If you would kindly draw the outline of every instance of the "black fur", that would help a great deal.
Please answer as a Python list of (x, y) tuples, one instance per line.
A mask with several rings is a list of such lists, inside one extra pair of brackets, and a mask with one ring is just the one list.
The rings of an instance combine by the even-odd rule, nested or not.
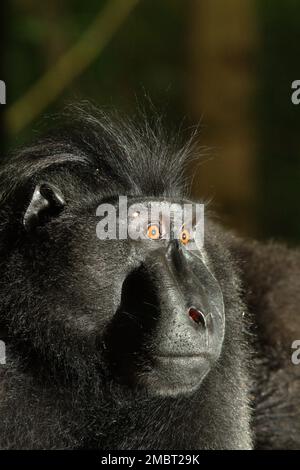
[[(298, 312), (300, 255), (278, 246), (265, 247), (238, 240), (208, 219), (205, 226), (205, 250), (209, 265), (222, 289), (226, 318), (225, 337), (220, 358), (195, 392), (174, 396), (153, 396), (141, 388), (136, 389), (118, 382), (106, 364), (103, 334), (120, 301), (123, 267), (129, 256), (127, 245), (114, 241), (92, 244), (90, 239), (95, 238), (95, 210), (101, 200), (112, 200), (120, 194), (136, 197), (170, 197), (177, 201), (185, 198), (184, 165), (193, 150), (191, 145), (179, 148), (174, 139), (170, 141), (161, 130), (161, 123), (132, 125), (94, 110), (93, 116), (80, 110), (79, 117), (73, 116), (71, 124), (21, 151), (3, 166), (0, 175), (1, 200), (0, 205), (0, 338), (5, 340), (7, 347), (7, 364), (0, 367), (0, 448), (31, 448), (210, 449), (273, 448), (300, 448), (299, 409), (299, 374), (297, 366), (290, 365), (290, 343), (300, 337), (300, 322)], [(65, 210), (48, 220), (33, 234), (25, 230), (22, 221), (36, 185), (45, 180), (63, 191), (66, 202)]]

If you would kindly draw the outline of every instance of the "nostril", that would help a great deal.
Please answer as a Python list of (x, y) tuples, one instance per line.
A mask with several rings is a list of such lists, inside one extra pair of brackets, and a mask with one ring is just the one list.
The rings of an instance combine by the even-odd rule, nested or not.
[(200, 324), (204, 327), (206, 327), (206, 322), (204, 314), (199, 310), (194, 307), (190, 307), (188, 311), (188, 314), (192, 321), (196, 323), (196, 324)]

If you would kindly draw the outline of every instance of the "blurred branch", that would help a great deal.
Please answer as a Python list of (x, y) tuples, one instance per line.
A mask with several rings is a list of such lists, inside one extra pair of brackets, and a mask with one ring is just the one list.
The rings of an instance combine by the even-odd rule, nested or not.
[(6, 114), (6, 123), (8, 131), (12, 134), (18, 133), (28, 125), (52, 102), (61, 94), (66, 87), (90, 65), (101, 52), (117, 30), (125, 20), (139, 0), (108, 0), (104, 9), (99, 12), (95, 19), (76, 44), (69, 49), (45, 75), (40, 78), (19, 100), (10, 107)]

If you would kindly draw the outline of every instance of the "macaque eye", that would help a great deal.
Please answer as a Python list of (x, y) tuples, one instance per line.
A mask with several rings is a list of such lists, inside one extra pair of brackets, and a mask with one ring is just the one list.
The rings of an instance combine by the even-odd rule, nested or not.
[(183, 228), (180, 233), (179, 239), (181, 243), (185, 245), (188, 244), (191, 238), (190, 233), (187, 229)]
[(148, 226), (147, 233), (148, 238), (155, 240), (159, 239), (161, 234), (160, 233), (160, 228), (159, 226), (155, 224), (152, 224)]

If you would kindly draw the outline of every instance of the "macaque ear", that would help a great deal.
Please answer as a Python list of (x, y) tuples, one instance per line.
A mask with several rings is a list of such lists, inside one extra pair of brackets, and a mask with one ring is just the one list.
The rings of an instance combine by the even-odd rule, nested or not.
[(42, 224), (51, 217), (54, 217), (60, 213), (65, 205), (65, 200), (61, 191), (53, 185), (48, 183), (40, 183), (35, 188), (29, 204), (23, 218), (23, 224), (26, 230), (29, 231)]

